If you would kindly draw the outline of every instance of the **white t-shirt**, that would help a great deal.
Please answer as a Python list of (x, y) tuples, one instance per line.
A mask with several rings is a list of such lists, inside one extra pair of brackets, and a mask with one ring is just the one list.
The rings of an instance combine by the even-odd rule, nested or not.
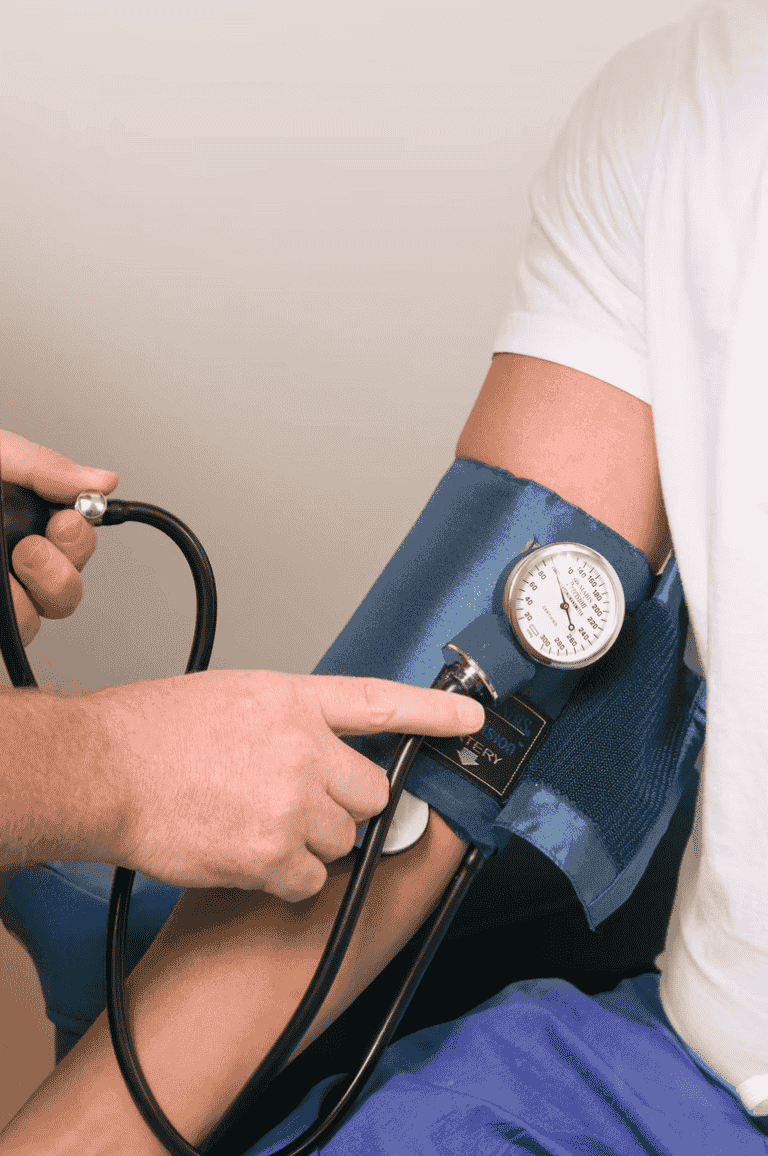
[(663, 493), (694, 635), (707, 683), (707, 731), (695, 825), (684, 856), (665, 950), (658, 958), (663, 1006), (674, 1027), (690, 1047), (736, 1090), (748, 1112), (768, 1112), (768, 400), (768, 0), (715, 0), (695, 8), (683, 22), (658, 29), (618, 52), (582, 95), (530, 189), (533, 222), (518, 268), (511, 308), (493, 348), (559, 362), (608, 382), (652, 404)]

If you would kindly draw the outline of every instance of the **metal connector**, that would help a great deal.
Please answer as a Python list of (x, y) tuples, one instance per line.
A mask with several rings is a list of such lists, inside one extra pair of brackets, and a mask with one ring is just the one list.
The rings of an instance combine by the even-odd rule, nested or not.
[(448, 668), (452, 679), (459, 684), (462, 690), (470, 693), (483, 687), (487, 690), (495, 701), (499, 698), (490, 679), (473, 658), (465, 653), (453, 643), (448, 643), (445, 649), (455, 652), (461, 661)]
[(94, 527), (102, 524), (103, 517), (107, 509), (107, 500), (103, 493), (93, 491), (86, 491), (80, 493), (75, 501), (74, 508)]

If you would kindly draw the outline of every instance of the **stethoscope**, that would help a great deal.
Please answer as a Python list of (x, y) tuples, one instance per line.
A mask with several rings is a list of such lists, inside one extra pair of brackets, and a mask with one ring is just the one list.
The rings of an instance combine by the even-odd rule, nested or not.
[[(198, 1149), (192, 1146), (172, 1125), (158, 1104), (142, 1072), (129, 1031), (125, 1007), (125, 966), (128, 914), (135, 872), (122, 868), (115, 871), (108, 916), (106, 955), (107, 1008), (112, 1041), (120, 1070), (138, 1108), (153, 1133), (173, 1156), (231, 1156), (247, 1151), (254, 1143), (254, 1103), (284, 1066), (309, 1029), (338, 974), (364, 904), (409, 771), (424, 737), (404, 734), (400, 739), (388, 771), (390, 798), (385, 810), (369, 823), (327, 944), (312, 980), (289, 1023), (240, 1094)], [(418, 933), (422, 941), (394, 1001), (378, 1027), (356, 1073), (336, 1090), (321, 1119), (280, 1151), (280, 1156), (308, 1155), (341, 1125), (389, 1044), (420, 981), (462, 901), (485, 861), (475, 846), (469, 848), (431, 917)], [(186, 557), (195, 582), (197, 608), (194, 638), (185, 674), (206, 671), (213, 648), (217, 613), (217, 598), (213, 571), (202, 545), (186, 525), (165, 510), (145, 503), (107, 499), (101, 494), (87, 491), (73, 505), (94, 527), (140, 522), (161, 530), (175, 541)], [(63, 505), (53, 504), (12, 483), (3, 482), (0, 509), (0, 647), (11, 682), (17, 688), (37, 686), (18, 628), (9, 581), (10, 556), (16, 544), (30, 533), (44, 536), (48, 521)], [(455, 665), (444, 667), (432, 685), (451, 693), (479, 694), (487, 691), (475, 667), (459, 659)]]
[[(507, 579), (504, 597), (508, 624), (500, 628), (497, 615), (483, 614), (446, 646), (452, 661), (444, 666), (431, 686), (452, 693), (467, 694), (489, 703), (499, 697), (487, 672), (498, 661), (521, 670), (532, 662), (575, 669), (592, 664), (614, 644), (623, 623), (625, 606), (621, 581), (608, 560), (588, 547), (566, 542), (542, 547), (533, 539)], [(153, 1133), (173, 1156), (233, 1156), (253, 1147), (254, 1103), (287, 1063), (314, 1021), (339, 971), (363, 907), (409, 773), (425, 736), (401, 735), (388, 769), (389, 801), (384, 811), (367, 825), (353, 871), (327, 943), (312, 980), (291, 1019), (246, 1086), (199, 1148), (193, 1147), (172, 1125), (158, 1104), (141, 1070), (126, 1018), (124, 986), (128, 912), (135, 872), (122, 868), (115, 871), (108, 916), (106, 952), (107, 1011), (112, 1041), (120, 1070), (137, 1107)], [(306, 1156), (339, 1129), (384, 1053), (457, 910), (485, 861), (479, 848), (471, 844), (434, 912), (417, 934), (419, 944), (393, 1003), (382, 1019), (356, 1072), (324, 1098), (322, 1117), (274, 1156)], [(98, 492), (81, 493), (73, 506), (94, 526), (139, 522), (156, 527), (173, 539), (185, 555), (196, 585), (197, 611), (193, 643), (185, 674), (206, 671), (212, 651), (217, 617), (216, 590), (212, 567), (198, 539), (180, 520), (158, 506), (106, 498)], [(13, 483), (3, 483), (0, 510), (0, 594), (0, 648), (14, 688), (37, 686), (18, 630), (9, 581), (9, 557), (17, 542), (29, 534), (43, 534), (50, 517), (65, 506), (52, 504)], [(570, 608), (580, 588), (571, 564), (584, 567), (584, 578), (610, 592), (611, 617), (594, 623), (595, 632), (577, 638)], [(556, 645), (566, 647), (559, 634), (573, 642), (573, 654), (566, 660), (545, 635), (552, 614), (535, 594), (550, 570), (550, 586), (556, 581), (563, 603), (551, 602), (562, 616)], [(517, 644), (507, 655), (509, 626)]]

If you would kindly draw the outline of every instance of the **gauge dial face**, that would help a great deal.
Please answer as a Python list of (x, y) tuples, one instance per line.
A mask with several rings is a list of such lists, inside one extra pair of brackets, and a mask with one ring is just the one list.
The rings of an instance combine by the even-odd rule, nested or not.
[(577, 668), (589, 665), (606, 653), (618, 635), (624, 620), (625, 602), (621, 582), (614, 568), (602, 555), (588, 547), (575, 543), (559, 543), (539, 548), (526, 555), (511, 572), (504, 591), (505, 612), (518, 642), (528, 654), (538, 662), (558, 667)]

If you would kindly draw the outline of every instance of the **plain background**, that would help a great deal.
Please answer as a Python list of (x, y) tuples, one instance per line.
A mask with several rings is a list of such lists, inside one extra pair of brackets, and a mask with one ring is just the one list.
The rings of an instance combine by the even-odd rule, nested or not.
[[(415, 0), (125, 0), (4, 0), (0, 20), (0, 355), (3, 385), (2, 426), (87, 464), (119, 470), (117, 497), (159, 504), (188, 523), (211, 557), (218, 587), (220, 619), (210, 668), (310, 671), (392, 555), (452, 460), (455, 442), (488, 368), (529, 216), (527, 188), (579, 93), (618, 49), (658, 26), (679, 20), (694, 6), (687, 0)], [(148, 527), (101, 530), (98, 552), (85, 570), (85, 600), (71, 620), (45, 624), (29, 652), (40, 686), (71, 693), (184, 672), (196, 609), (191, 575), (175, 545)], [(24, 951), (0, 928), (0, 1125), (12, 1116), (53, 1067), (52, 1035), (34, 969)]]

